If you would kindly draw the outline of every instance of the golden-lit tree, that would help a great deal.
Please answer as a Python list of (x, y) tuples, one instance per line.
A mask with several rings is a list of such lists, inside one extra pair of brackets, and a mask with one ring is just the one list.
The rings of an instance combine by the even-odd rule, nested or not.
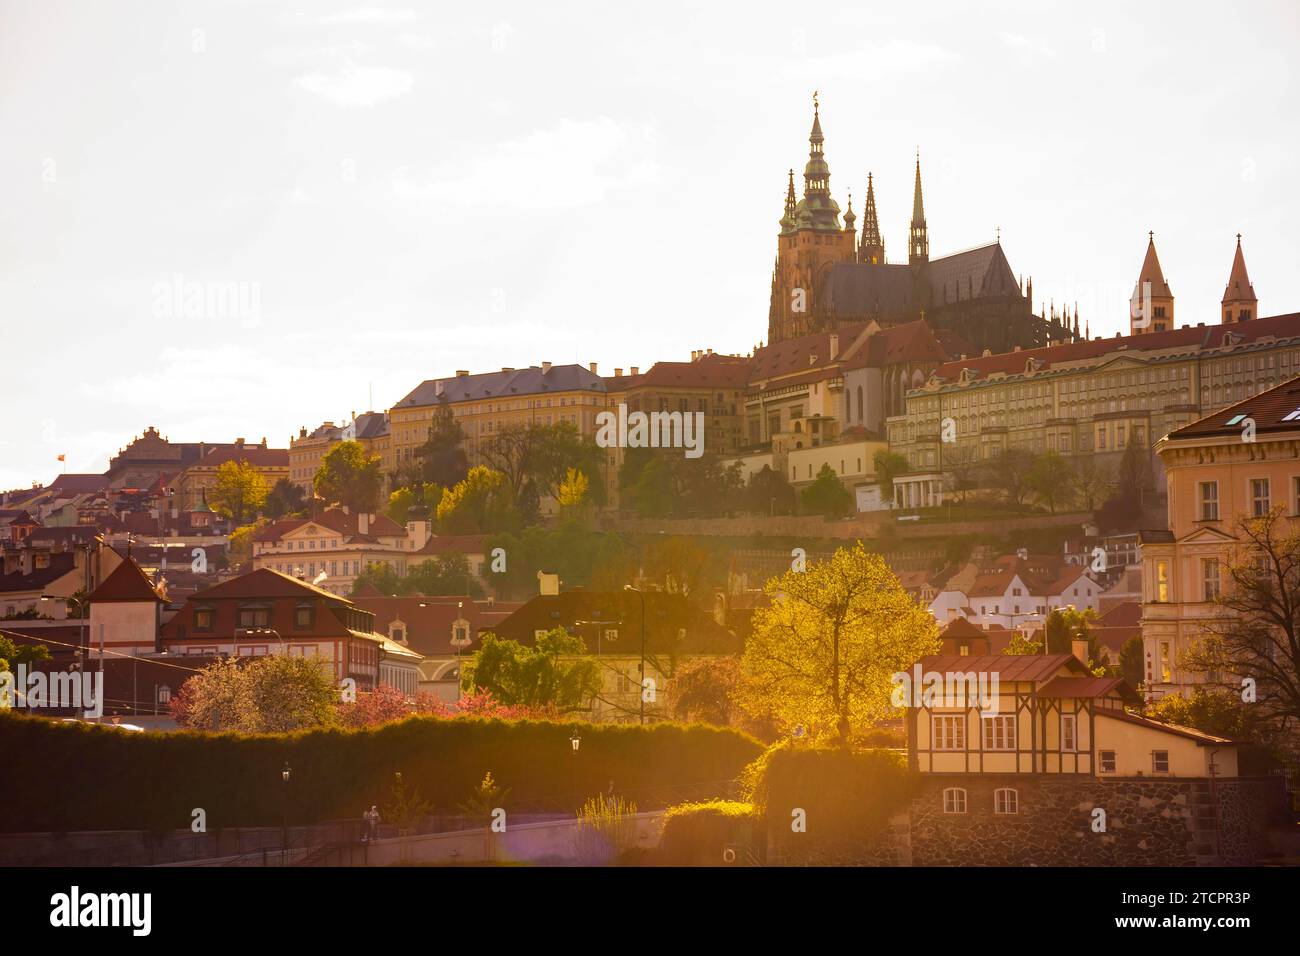
[(757, 612), (742, 660), (743, 680), (736, 697), (750, 713), (770, 712), (786, 730), (801, 726), (810, 739), (834, 735), (845, 745), (852, 731), (875, 723), (891, 714), (892, 675), (910, 668), (920, 657), (940, 650), (939, 627), (931, 614), (908, 594), (879, 554), (869, 553), (860, 541), (852, 548), (841, 548), (826, 562), (809, 562), (805, 571), (789, 571), (764, 586), (772, 605)]
[(211, 495), (210, 505), (218, 514), (231, 519), (238, 525), (255, 515), (265, 502), (270, 491), (270, 486), (266, 479), (254, 466), (242, 460), (224, 462), (218, 467), (215, 483)]

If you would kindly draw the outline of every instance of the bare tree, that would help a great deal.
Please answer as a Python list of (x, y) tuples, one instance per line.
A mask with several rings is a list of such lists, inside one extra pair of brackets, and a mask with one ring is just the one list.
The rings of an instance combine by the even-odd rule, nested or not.
[(1241, 549), (1227, 565), (1226, 583), (1217, 599), (1218, 612), (1205, 627), (1205, 636), (1183, 655), (1182, 666), (1206, 676), (1208, 685), (1233, 689), (1249, 701), (1247, 680), (1254, 681), (1254, 696), (1262, 716), (1281, 728), (1300, 720), (1300, 522), (1287, 518), (1280, 507), (1264, 516), (1237, 520)]

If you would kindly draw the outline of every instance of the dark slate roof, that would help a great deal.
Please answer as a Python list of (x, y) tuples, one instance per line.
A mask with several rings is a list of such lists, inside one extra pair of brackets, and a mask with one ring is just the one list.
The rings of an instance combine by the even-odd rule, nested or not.
[[(432, 405), (437, 403), (502, 398), (566, 391), (587, 390), (602, 392), (606, 391), (604, 379), (580, 364), (552, 365), (547, 371), (537, 366), (507, 371), (485, 373), (424, 381), (411, 392), (400, 400), (395, 407)], [(443, 390), (440, 397), (437, 391), (440, 383)]]
[(829, 307), (839, 316), (864, 315), (893, 315), (907, 311), (912, 303), (912, 272), (906, 264), (837, 263), (830, 271), (822, 294)]
[(1294, 378), (1200, 419), (1170, 433), (1168, 440), (1207, 438), (1229, 438), (1240, 439), (1243, 433), (1243, 423), (1247, 418), (1254, 421), (1256, 435), (1273, 432), (1300, 432), (1300, 378)]
[(367, 412), (355, 417), (355, 438), (360, 439), (371, 439), (389, 433), (389, 420), (386, 413)]
[(929, 266), (932, 302), (937, 306), (946, 302), (963, 301), (972, 298), (1020, 293), (1019, 284), (998, 242), (931, 260)]
[(51, 554), (48, 567), (34, 570), (26, 575), (17, 570), (7, 574), (0, 575), (0, 593), (19, 593), (35, 590), (55, 581), (75, 569), (75, 556), (72, 552)]
[(102, 474), (79, 474), (65, 473), (59, 475), (50, 485), (48, 490), (52, 492), (60, 492), (73, 494), (92, 493), (100, 490), (106, 487), (108, 483), (106, 477)]

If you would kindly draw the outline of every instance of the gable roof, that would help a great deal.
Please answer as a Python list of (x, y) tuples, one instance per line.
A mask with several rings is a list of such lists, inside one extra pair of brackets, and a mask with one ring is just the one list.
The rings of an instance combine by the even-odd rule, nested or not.
[(1116, 720), (1172, 734), (1196, 741), (1201, 746), (1234, 746), (1238, 743), (1230, 739), (1216, 736), (1191, 728), (1159, 721), (1125, 712), (1107, 708), (1101, 708), (1095, 711), (1095, 717)]
[(338, 603), (351, 604), (347, 599), (269, 568), (264, 567), (224, 582), (219, 583), (196, 593), (193, 597), (199, 599), (302, 597), (322, 597)]
[(941, 672), (969, 672), (995, 674), (1003, 681), (1036, 682), (1050, 680), (1063, 667), (1087, 675), (1087, 668), (1071, 654), (1023, 655), (998, 654), (974, 656), (950, 655), (933, 655), (922, 657), (919, 662), (924, 671)]
[(1019, 283), (1011, 269), (999, 241), (930, 260), (929, 271), (932, 302), (937, 306), (946, 303), (999, 295), (1021, 295)]
[(120, 563), (88, 597), (89, 603), (132, 603), (149, 601), (159, 603), (167, 603), (159, 594), (150, 580), (133, 558), (129, 557)]
[(71, 552), (50, 554), (49, 564), (46, 568), (35, 569), (25, 574), (18, 570), (5, 574), (0, 574), (0, 593), (19, 593), (37, 590), (63, 577), (75, 569), (75, 554)]
[(679, 388), (743, 388), (748, 381), (751, 373), (751, 360), (747, 357), (707, 353), (694, 360), (686, 362), (656, 362), (648, 371), (635, 375), (607, 377), (604, 380), (609, 391), (624, 391), (640, 387)]

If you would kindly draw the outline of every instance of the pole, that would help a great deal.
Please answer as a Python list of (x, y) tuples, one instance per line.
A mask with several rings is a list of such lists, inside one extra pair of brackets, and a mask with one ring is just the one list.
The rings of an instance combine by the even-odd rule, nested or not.
[[(99, 680), (101, 689), (105, 687), (104, 680), (104, 625), (101, 621), (99, 631)], [(97, 723), (102, 723), (104, 709), (102, 705), (98, 708), (101, 714), (97, 717)]]
[(641, 654), (640, 669), (641, 683), (639, 708), (640, 712), (639, 719), (642, 726), (645, 722), (645, 664), (646, 630), (645, 592), (639, 592), (641, 600)]

